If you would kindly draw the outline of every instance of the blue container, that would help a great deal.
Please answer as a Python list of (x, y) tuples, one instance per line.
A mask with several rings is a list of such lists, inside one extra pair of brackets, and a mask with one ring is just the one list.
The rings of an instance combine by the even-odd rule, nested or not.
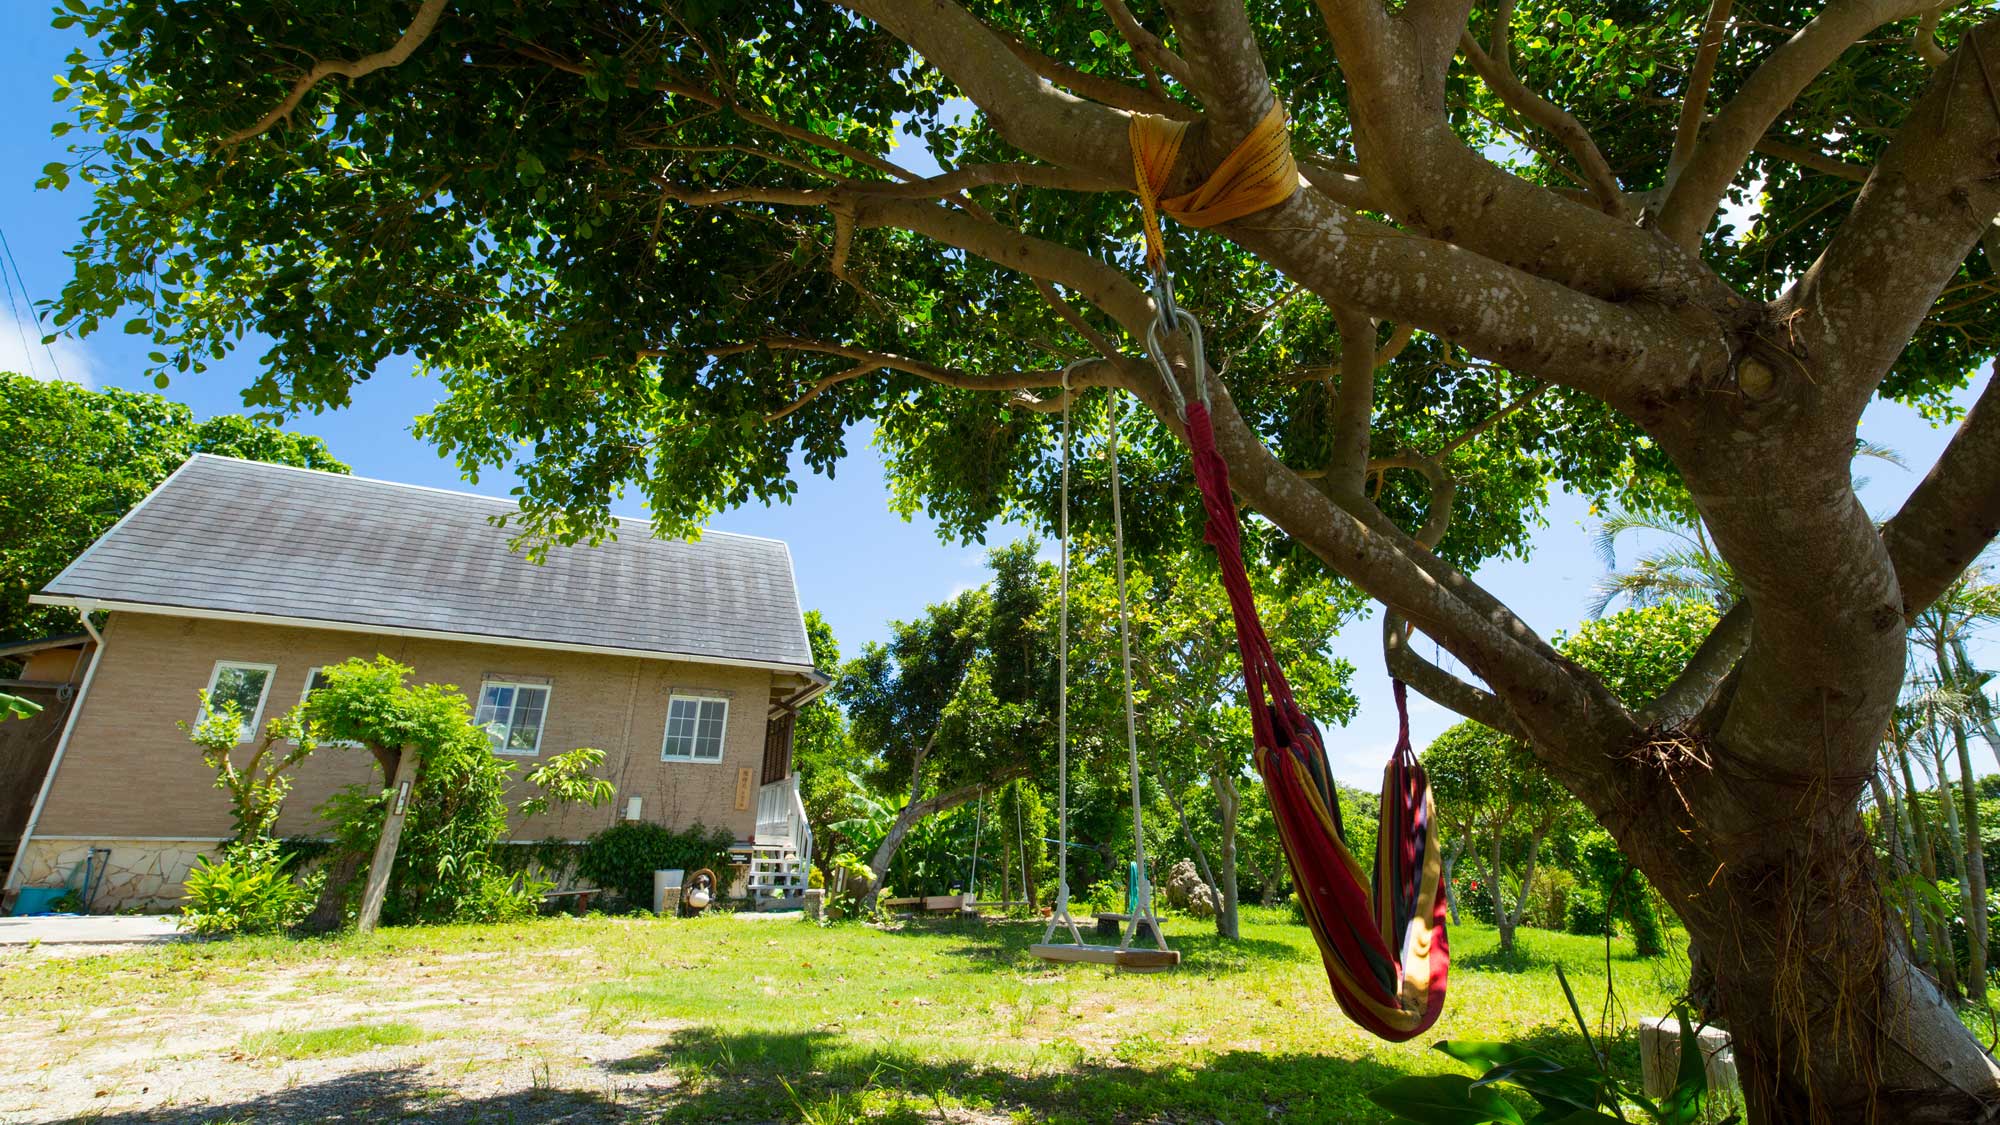
[(28, 916), (49, 914), (54, 903), (69, 893), (66, 887), (22, 887), (19, 891), (11, 913), (15, 916)]

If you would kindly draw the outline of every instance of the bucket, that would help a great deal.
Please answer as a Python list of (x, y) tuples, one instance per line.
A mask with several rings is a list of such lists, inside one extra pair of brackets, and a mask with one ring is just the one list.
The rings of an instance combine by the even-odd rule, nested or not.
[(69, 893), (69, 889), (65, 887), (22, 887), (19, 891), (11, 913), (15, 916), (28, 916), (49, 914), (54, 903)]

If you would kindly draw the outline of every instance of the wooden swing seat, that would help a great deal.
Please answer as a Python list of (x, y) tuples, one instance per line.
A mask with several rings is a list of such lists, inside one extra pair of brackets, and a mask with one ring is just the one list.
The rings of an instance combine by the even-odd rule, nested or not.
[(1111, 946), (1064, 944), (1035, 944), (1030, 947), (1030, 953), (1047, 961), (1065, 963), (1079, 962), (1112, 965), (1121, 970), (1133, 972), (1159, 972), (1178, 966), (1181, 960), (1180, 952), (1173, 950), (1143, 949), (1121, 949)]

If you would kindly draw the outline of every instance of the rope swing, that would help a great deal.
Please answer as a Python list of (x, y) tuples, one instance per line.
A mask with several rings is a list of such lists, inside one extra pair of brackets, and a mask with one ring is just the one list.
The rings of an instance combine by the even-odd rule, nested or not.
[[(1283, 110), (1274, 98), (1271, 110), (1207, 181), (1191, 192), (1165, 200), (1158, 198), (1178, 155), (1186, 124), (1134, 113), (1129, 130), (1157, 315), (1147, 332), (1146, 346), (1184, 421), (1194, 472), (1206, 513), (1205, 539), (1215, 551), (1232, 610), (1252, 717), (1255, 761), (1270, 800), (1298, 898), (1319, 946), (1333, 993), (1343, 1010), (1361, 1027), (1386, 1040), (1405, 1041), (1430, 1029), (1442, 1012), (1449, 966), (1441, 855), (1430, 786), (1410, 746), (1405, 685), (1394, 682), (1400, 737), (1384, 773), (1374, 881), (1346, 847), (1337, 790), (1317, 728), (1296, 703), (1261, 623), (1242, 556), (1239, 521), (1224, 460), (1217, 450), (1209, 408), (1206, 363), (1199, 321), (1175, 304), (1156, 210), (1161, 209), (1190, 226), (1211, 226), (1286, 202), (1298, 188), (1298, 173), (1289, 152)], [(1183, 329), (1188, 337), (1197, 401), (1186, 401), (1166, 353), (1167, 340)]]
[[(1085, 962), (1109, 964), (1128, 971), (1160, 971), (1179, 964), (1180, 954), (1166, 946), (1153, 905), (1145, 855), (1139, 758), (1137, 748), (1118, 447), (1120, 391), (1109, 392), (1109, 450), (1123, 698), (1131, 793), (1134, 849), (1130, 907), (1118, 947), (1086, 943), (1070, 911), (1070, 891), (1066, 876), (1069, 845), (1067, 790), (1068, 730), (1069, 581), (1069, 504), (1072, 445), (1069, 380), (1074, 363), (1063, 371), (1062, 445), (1059, 577), (1059, 673), (1058, 696), (1059, 824), (1059, 877), (1056, 903), (1042, 941), (1029, 949), (1034, 955), (1053, 962)], [(1133, 948), (1142, 926), (1149, 927), (1155, 949)], [(1071, 941), (1055, 942), (1058, 927), (1066, 927)]]

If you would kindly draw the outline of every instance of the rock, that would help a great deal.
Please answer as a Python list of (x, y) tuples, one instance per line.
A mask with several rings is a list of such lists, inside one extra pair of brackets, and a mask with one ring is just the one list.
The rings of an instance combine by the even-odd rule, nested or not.
[(1209, 918), (1214, 916), (1218, 909), (1218, 901), (1211, 888), (1203, 884), (1198, 884), (1189, 896), (1186, 910), (1193, 916), (1199, 918)]
[(1187, 911), (1197, 917), (1212, 917), (1216, 912), (1220, 896), (1201, 879), (1198, 869), (1191, 859), (1183, 859), (1170, 868), (1161, 889), (1170, 905), (1176, 909)]

